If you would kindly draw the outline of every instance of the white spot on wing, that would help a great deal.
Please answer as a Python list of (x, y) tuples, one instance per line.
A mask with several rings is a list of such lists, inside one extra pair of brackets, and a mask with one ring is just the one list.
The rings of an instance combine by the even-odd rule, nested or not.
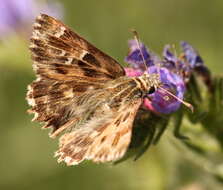
[(89, 53), (88, 51), (84, 50), (82, 50), (82, 54), (81, 52), (80, 56), (81, 61), (85, 55)]
[(72, 161), (72, 162), (68, 164), (71, 165), (77, 165), (78, 164), (83, 160), (79, 161), (74, 161), (76, 160)]
[(34, 114), (34, 118), (31, 120), (34, 121), (38, 118), (39, 114), (40, 113), (35, 112)]
[(37, 67), (38, 62), (34, 62), (34, 64), (32, 66), (34, 71), (37, 71), (38, 69), (38, 65)]
[(41, 24), (36, 22), (33, 24), (33, 27), (41, 27)]
[(64, 56), (66, 53), (66, 51), (62, 50), (61, 49), (62, 52), (58, 55), (60, 56)]
[(33, 48), (38, 47), (35, 45), (37, 44), (31, 43), (29, 47), (29, 48)]
[(30, 94), (34, 93), (33, 92), (33, 88), (29, 85), (28, 84), (28, 89), (27, 98), (28, 104), (31, 106), (35, 106), (36, 102), (35, 104), (35, 99), (33, 98), (29, 98)]
[(34, 81), (37, 82), (38, 82), (42, 80), (42, 79), (43, 78), (39, 77)]
[(31, 106), (35, 106), (35, 100), (32, 98), (27, 98), (28, 104)]
[(72, 63), (73, 59), (74, 58), (69, 57), (67, 61), (66, 60), (65, 64), (70, 65)]
[(72, 158), (68, 156), (67, 157), (66, 156), (64, 160), (67, 164), (68, 163), (72, 160)]
[(42, 20), (42, 15), (40, 15), (38, 16), (37, 17), (38, 20)]
[(41, 32), (40, 34), (39, 30), (34, 30), (32, 34), (32, 38), (37, 39), (39, 39), (40, 35), (41, 37)]
[(27, 88), (29, 92), (28, 93), (29, 95), (32, 91), (33, 93), (33, 87), (32, 89), (31, 85), (27, 85), (29, 86)]
[(67, 29), (63, 26), (61, 26), (60, 29), (60, 31), (56, 33), (55, 32), (55, 37), (59, 38), (60, 37), (65, 33), (63, 32)]
[(89, 85), (88, 90), (93, 90), (94, 88), (94, 86), (90, 86)]
[(67, 98), (73, 98), (74, 96), (73, 90), (71, 89), (69, 90), (64, 92), (64, 96)]

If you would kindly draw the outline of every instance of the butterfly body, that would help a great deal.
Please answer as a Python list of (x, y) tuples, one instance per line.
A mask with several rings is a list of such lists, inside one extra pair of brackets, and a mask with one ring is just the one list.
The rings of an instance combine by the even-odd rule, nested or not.
[(52, 128), (51, 137), (55, 137), (64, 133), (60, 138), (59, 149), (56, 153), (59, 162), (64, 161), (69, 165), (74, 165), (79, 163), (84, 160), (91, 160), (95, 162), (104, 162), (115, 161), (121, 158), (126, 151), (130, 142), (134, 118), (144, 98), (152, 89), (156, 89), (160, 84), (159, 76), (155, 74), (144, 74), (138, 77), (129, 77), (125, 76), (124, 69), (113, 59), (96, 48), (77, 34), (73, 32), (61, 22), (47, 15), (41, 14), (36, 20), (30, 46), (32, 57), (37, 78), (32, 84), (28, 86), (27, 101), (32, 107), (28, 112), (35, 113), (34, 120), (47, 123), (44, 128)]

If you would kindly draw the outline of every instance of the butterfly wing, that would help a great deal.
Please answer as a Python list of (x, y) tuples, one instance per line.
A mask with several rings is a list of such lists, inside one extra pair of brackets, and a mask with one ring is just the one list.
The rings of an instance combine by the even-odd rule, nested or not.
[(60, 139), (60, 144), (59, 149), (56, 153), (56, 156), (59, 156), (58, 162), (65, 161), (69, 165), (74, 165), (78, 164), (84, 160), (91, 160), (95, 162), (106, 162), (115, 161), (121, 158), (125, 153), (129, 145), (131, 138), (133, 122), (138, 109), (142, 102), (141, 98), (133, 101), (121, 105), (119, 109), (111, 111), (107, 107), (101, 108), (101, 113), (104, 113), (98, 117), (94, 117), (84, 124), (78, 128), (68, 133), (65, 133)]
[(57, 131), (61, 131), (67, 127), (71, 123), (69, 115), (71, 111), (70, 105), (74, 99), (90, 89), (96, 89), (101, 88), (106, 81), (115, 79), (125, 74), (123, 68), (113, 59), (95, 47), (78, 35), (72, 31), (61, 22), (45, 14), (42, 14), (37, 17), (33, 27), (33, 33), (30, 42), (30, 49), (32, 54), (32, 58), (34, 62), (33, 66), (38, 78), (32, 84), (28, 86), (27, 101), (33, 107), (28, 111), (35, 114), (33, 121), (34, 120), (46, 122), (45, 128), (50, 127), (54, 128), (51, 134)]
[(125, 75), (124, 69), (115, 60), (98, 49), (85, 40), (80, 36), (71, 30), (61, 22), (45, 14), (41, 14), (41, 15), (37, 17), (33, 27), (34, 28), (30, 47), (32, 54), (32, 56), (37, 74), (43, 77), (55, 79), (60, 80), (72, 80), (75, 78), (79, 78), (89, 80), (94, 79), (113, 79)]

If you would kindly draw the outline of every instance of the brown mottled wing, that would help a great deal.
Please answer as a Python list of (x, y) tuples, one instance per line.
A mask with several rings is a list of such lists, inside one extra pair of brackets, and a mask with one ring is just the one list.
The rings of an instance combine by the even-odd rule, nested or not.
[(33, 35), (32, 35), (30, 48), (32, 53), (32, 57), (34, 61), (34, 69), (36, 69), (37, 74), (43, 77), (59, 80), (63, 80), (67, 81), (81, 78), (83, 80), (89, 80), (93, 79), (102, 80), (114, 79), (119, 77), (125, 75), (123, 68), (113, 59), (95, 47), (78, 35), (72, 31), (66, 26), (61, 22), (47, 15), (43, 14), (36, 18), (36, 21), (34, 25)]
[(124, 75), (124, 69), (113, 59), (96, 48), (81, 37), (72, 31), (61, 22), (51, 17), (44, 14), (37, 17), (33, 27), (33, 33), (31, 38), (30, 49), (32, 54), (32, 58), (34, 62), (33, 66), (38, 78), (32, 84), (28, 86), (27, 101), (33, 107), (28, 111), (35, 114), (33, 121), (34, 120), (46, 122), (45, 127), (53, 127), (53, 133), (59, 129), (59, 128), (64, 129), (69, 125), (70, 105), (75, 98), (90, 89), (97, 89), (101, 87), (105, 81), (112, 80)]
[(65, 133), (60, 139), (60, 146), (58, 150), (55, 155), (59, 156), (58, 161), (59, 162), (63, 161), (67, 163), (67, 165), (74, 165), (78, 164), (84, 160), (91, 160), (95, 162), (107, 162), (119, 160), (125, 153), (129, 145), (131, 139), (132, 129), (134, 119), (142, 100), (141, 99), (137, 99), (128, 104), (124, 104), (118, 112), (109, 110), (105, 110), (101, 116), (93, 118), (89, 121), (78, 128), (73, 130), (69, 133)]

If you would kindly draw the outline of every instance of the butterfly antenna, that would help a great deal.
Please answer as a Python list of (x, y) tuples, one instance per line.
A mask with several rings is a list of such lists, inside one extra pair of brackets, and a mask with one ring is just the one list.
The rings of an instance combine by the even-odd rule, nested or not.
[(145, 71), (147, 71), (148, 67), (147, 67), (145, 59), (143, 55), (142, 50), (140, 46), (140, 43), (139, 36), (136, 30), (133, 29), (131, 30), (134, 36), (136, 42), (141, 55), (141, 57), (142, 57), (145, 68)]
[(194, 112), (194, 108), (190, 103), (186, 102), (183, 100), (179, 98), (164, 88), (160, 87), (157, 88), (159, 88), (174, 98), (183, 104), (187, 107), (193, 112)]

